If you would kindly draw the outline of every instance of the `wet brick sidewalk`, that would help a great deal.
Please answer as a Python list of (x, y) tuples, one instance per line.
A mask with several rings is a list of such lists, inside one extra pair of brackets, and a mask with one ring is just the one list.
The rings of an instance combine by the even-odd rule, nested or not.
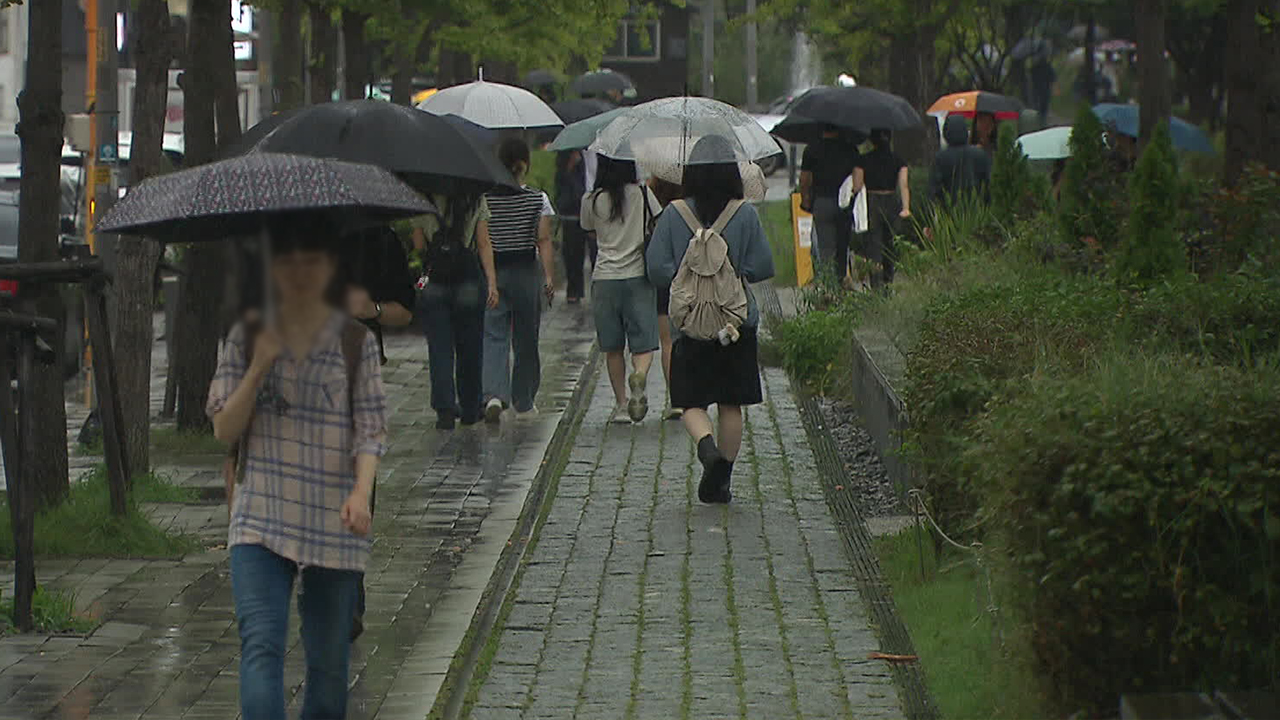
[[(518, 580), (487, 676), (483, 678), (469, 716), (475, 720), (742, 718), (896, 718), (904, 716), (889, 667), (866, 657), (879, 646), (822, 491), (801, 420), (782, 370), (765, 370), (766, 404), (750, 408), (743, 450), (735, 470), (734, 501), (728, 508), (704, 506), (695, 501), (700, 468), (681, 424), (650, 419), (637, 426), (605, 425), (613, 397), (602, 371), (546, 519)], [(660, 398), (661, 373), (655, 370), (650, 379), (650, 398)]]
[[(374, 551), (368, 578), (367, 631), (353, 652), (350, 719), (421, 719), (428, 713), (497, 558), (509, 537), (546, 447), (588, 357), (593, 332), (582, 307), (557, 309), (544, 319), (542, 413), (535, 418), (505, 419), (502, 427), (481, 426), (444, 433), (434, 429), (434, 414), (428, 408), (425, 342), (414, 332), (388, 338), (389, 363), (384, 371), (391, 408), (390, 450), (379, 472)], [(0, 718), (233, 719), (238, 711), (238, 649), (225, 548), (215, 548), (177, 560), (37, 560), (40, 584), (76, 591), (78, 604), (104, 621), (90, 637), (11, 636), (0, 639)], [(226, 516), (221, 504), (147, 507), (154, 520), (216, 542), (225, 537)], [(204, 466), (159, 469), (187, 484), (220, 485), (215, 456)], [(285, 672), (288, 690), (295, 693), (302, 684), (303, 664), (295, 614)], [(0, 595), (12, 591), (12, 563), (0, 563)]]

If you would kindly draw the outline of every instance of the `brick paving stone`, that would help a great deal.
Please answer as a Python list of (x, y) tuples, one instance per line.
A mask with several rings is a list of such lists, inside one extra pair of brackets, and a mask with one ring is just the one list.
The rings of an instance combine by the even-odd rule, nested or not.
[[(700, 469), (681, 425), (650, 418), (637, 426), (605, 424), (613, 400), (606, 376), (599, 374), (546, 518), (510, 598), (512, 602), (488, 675), (481, 679), (470, 718), (763, 718), (901, 718), (899, 695), (886, 662), (866, 659), (878, 644), (816, 474), (816, 465), (784, 373), (765, 370), (766, 403), (749, 409), (743, 449), (735, 469), (735, 501), (728, 507), (705, 507), (692, 498)], [(650, 398), (662, 397), (661, 374), (655, 370), (650, 379)]]
[[(469, 622), (497, 552), (510, 535), (532, 479), (589, 352), (592, 333), (581, 308), (558, 310), (544, 320), (542, 415), (506, 422), (499, 428), (480, 426), (445, 433), (435, 430), (428, 400), (425, 344), (418, 333), (388, 336), (389, 363), (384, 371), (390, 409), (390, 449), (379, 471), (373, 557), (368, 572), (366, 634), (353, 648), (349, 718), (423, 718), (429, 712), (453, 650)], [(225, 548), (215, 548), (176, 560), (41, 560), (36, 563), (39, 583), (76, 592), (80, 607), (105, 621), (90, 638), (0, 637), (0, 718), (93, 717), (228, 719), (238, 715), (238, 632), (235, 624)], [(222, 504), (147, 506), (148, 515), (161, 526), (199, 535), (209, 546), (225, 542), (226, 516)], [(182, 482), (215, 486), (222, 484), (216, 455), (160, 471)], [(295, 612), (286, 659), (286, 687), (294, 714), (300, 705), (303, 663)], [(540, 633), (531, 643), (527, 680), (507, 684), (513, 693), (535, 681), (532, 669), (542, 652)], [(541, 607), (530, 605), (525, 622), (548, 625), (555, 609), (549, 596)], [(0, 595), (12, 592), (12, 563), (0, 563)], [(582, 601), (594, 604), (601, 575), (597, 565), (594, 584), (581, 587)], [(558, 582), (565, 569), (548, 564), (545, 571)], [(587, 645), (574, 657), (580, 678)], [(601, 526), (600, 537), (607, 541), (609, 524)], [(152, 393), (163, 393), (163, 382), (157, 382)]]

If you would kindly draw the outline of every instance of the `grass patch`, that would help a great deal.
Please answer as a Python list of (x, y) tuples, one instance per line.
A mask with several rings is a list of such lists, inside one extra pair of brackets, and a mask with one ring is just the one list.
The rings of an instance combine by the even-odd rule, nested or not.
[[(48, 589), (42, 586), (37, 586), (33, 599), (32, 614), (35, 634), (63, 634), (84, 635), (93, 631), (99, 623), (91, 617), (76, 612), (76, 594), (67, 591)], [(0, 601), (0, 637), (15, 632), (14, 597), (2, 597)]]
[[(1002, 649), (992, 615), (986, 611), (989, 602), (985, 577), (971, 558), (948, 552), (936, 557), (932, 537), (918, 538), (915, 528), (875, 541), (880, 565), (893, 590), (896, 607), (911, 632), (912, 640), (924, 668), (929, 690), (936, 700), (944, 718), (959, 720), (977, 719), (1010, 720), (1050, 716), (1035, 689), (1035, 682), (1022, 647), (1015, 638), (1007, 638)], [(928, 580), (922, 579), (921, 555)], [(1003, 621), (1006, 634), (1011, 623)]]
[(775, 269), (774, 284), (782, 286), (794, 286), (796, 282), (796, 264), (790, 200), (765, 202), (758, 206), (761, 218), (771, 247)]
[(227, 451), (227, 446), (210, 433), (182, 431), (174, 427), (152, 428), (151, 437), (151, 449), (154, 454), (166, 456), (208, 455), (224, 455)]
[[(187, 502), (196, 499), (193, 491), (175, 486), (152, 473), (135, 479), (128, 513), (122, 517), (111, 516), (110, 498), (105, 469), (99, 466), (81, 481), (73, 483), (68, 498), (57, 507), (37, 514), (35, 526), (35, 554), (41, 557), (178, 557), (201, 547), (194, 538), (169, 534), (152, 524), (138, 509), (139, 502)], [(0, 558), (13, 559), (14, 549), (11, 523), (7, 502), (0, 502)]]

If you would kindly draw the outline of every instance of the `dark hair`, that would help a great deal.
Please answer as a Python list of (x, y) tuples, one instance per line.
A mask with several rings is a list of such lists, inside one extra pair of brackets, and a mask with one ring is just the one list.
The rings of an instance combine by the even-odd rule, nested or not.
[(505, 167), (515, 175), (518, 164), (523, 163), (528, 167), (531, 159), (529, 145), (520, 137), (507, 137), (501, 141), (498, 147), (498, 158)]
[(870, 142), (877, 150), (886, 149), (890, 147), (892, 140), (892, 131), (885, 128), (875, 128), (870, 131), (869, 138)]
[(744, 198), (743, 184), (737, 163), (688, 164), (683, 171), (685, 197), (694, 201), (694, 211), (706, 227), (712, 225), (730, 201)]
[(606, 192), (610, 200), (609, 221), (622, 220), (626, 186), (637, 182), (636, 164), (632, 161), (614, 159), (601, 155), (598, 159), (596, 183), (591, 195), (592, 209), (594, 210), (600, 194)]
[(334, 218), (321, 213), (279, 215), (273, 218), (266, 224), (271, 241), (271, 255), (276, 257), (294, 252), (321, 252), (332, 255), (338, 254), (338, 238)]
[(974, 117), (974, 121), (971, 129), (970, 140), (970, 145), (983, 145), (983, 139), (978, 136), (978, 120), (982, 117), (989, 117), (992, 121), (992, 130), (989, 137), (985, 139), (993, 144), (998, 136), (998, 122), (995, 114), (987, 112), (977, 112)]
[(469, 238), (465, 237), (465, 233), (470, 225), (469, 220), (479, 206), (481, 196), (474, 193), (461, 193), (448, 196), (447, 206), (444, 213), (439, 219), (440, 228), (438, 232), (442, 234), (443, 238), (460, 245), (465, 245)]

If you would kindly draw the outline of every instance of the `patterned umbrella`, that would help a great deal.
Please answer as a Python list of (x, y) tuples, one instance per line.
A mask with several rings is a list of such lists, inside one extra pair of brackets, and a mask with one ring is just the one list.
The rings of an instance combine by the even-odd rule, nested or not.
[(440, 90), (417, 107), (435, 115), (454, 114), (486, 128), (495, 129), (525, 129), (558, 128), (564, 124), (552, 109), (537, 96), (525, 89), (509, 85), (479, 81)]
[(99, 221), (96, 231), (146, 235), (172, 241), (213, 240), (256, 233), (267, 216), (289, 213), (329, 213), (336, 227), (346, 230), (436, 211), (432, 204), (385, 170), (373, 166), (300, 156), (270, 153), (253, 153), (150, 179), (133, 188)]
[(947, 95), (937, 99), (927, 112), (930, 116), (943, 117), (951, 115), (961, 115), (965, 117), (973, 117), (978, 113), (990, 113), (999, 120), (1016, 119), (1024, 109), (1023, 104), (1015, 98), (986, 91), (970, 91)]

